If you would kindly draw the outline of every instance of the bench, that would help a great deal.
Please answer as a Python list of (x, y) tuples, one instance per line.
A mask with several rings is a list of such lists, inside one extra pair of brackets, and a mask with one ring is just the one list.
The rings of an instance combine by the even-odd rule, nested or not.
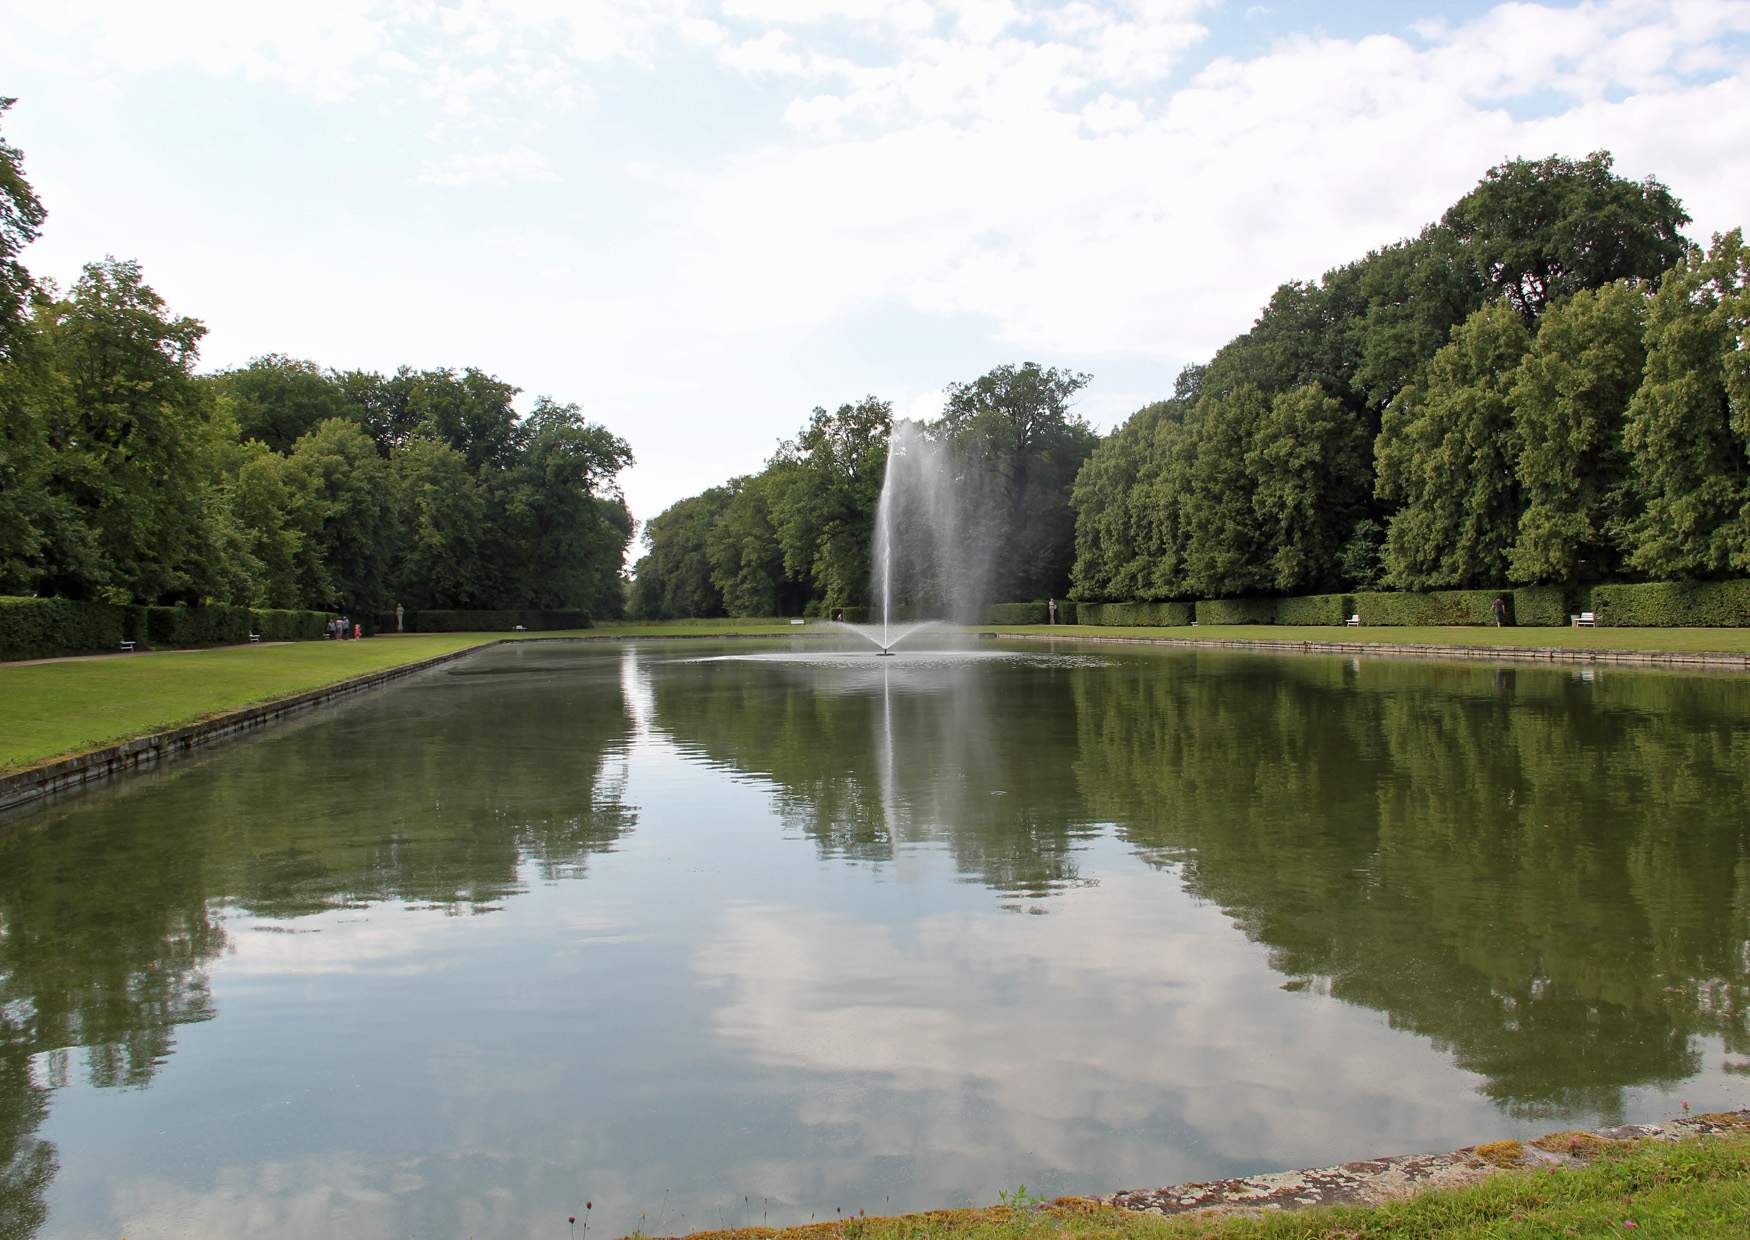
[(252, 632), (248, 636), (249, 643), (259, 643), (261, 639), (261, 634)]
[(805, 625), (806, 621), (805, 619), (791, 619), (790, 624), (794, 626), (800, 626)]
[(135, 640), (124, 639), (120, 641), (120, 650), (125, 653), (130, 653), (134, 652), (136, 644)]
[(1572, 627), (1595, 627), (1596, 623), (1595, 612), (1586, 611), (1570, 617)]
[(1345, 622), (1347, 627), (1359, 627), (1361, 622), (1358, 612), (1347, 618)]

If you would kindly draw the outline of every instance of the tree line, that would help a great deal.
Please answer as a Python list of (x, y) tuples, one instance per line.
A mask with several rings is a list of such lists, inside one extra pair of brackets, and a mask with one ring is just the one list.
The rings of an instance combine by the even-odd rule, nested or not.
[(109, 258), (88, 264), (68, 290), (32, 277), (19, 258), (47, 213), (24, 176), (22, 153), (0, 139), (0, 593), (53, 595), (118, 603), (212, 603), (382, 612), (393, 607), (579, 609), (613, 617), (624, 610), (623, 558), (634, 526), (615, 479), (633, 460), (626, 442), (585, 419), (577, 406), (539, 397), (526, 417), (513, 408), (517, 387), (479, 370), (338, 371), (275, 354), (218, 374), (195, 374), (204, 324), (169, 310), (136, 263)]
[[(894, 421), (891, 404), (872, 396), (832, 411), (817, 407), (796, 437), (783, 441), (762, 470), (682, 500), (649, 521), (643, 531), (648, 550), (633, 567), (631, 614), (649, 618), (825, 614), (867, 606), (870, 594), (874, 527)], [(1068, 498), (1077, 472), (1099, 439), (1070, 404), (1090, 376), (1029, 363), (999, 366), (973, 381), (949, 385), (942, 415), (922, 429), (947, 452), (956, 476), (957, 535), (970, 547), (994, 547), (986, 590), (994, 597), (1042, 597), (1063, 590), (1073, 557), (1074, 527)], [(903, 601), (917, 607), (939, 606), (946, 583), (934, 582), (935, 597), (914, 596)]]
[(1633, 579), (1695, 579), (1750, 572), (1750, 365), (1745, 348), (1750, 272), (1740, 230), (1717, 238), (1706, 252), (1682, 236), (1689, 217), (1663, 184), (1623, 180), (1602, 151), (1580, 161), (1557, 158), (1505, 162), (1417, 237), (1375, 251), (1312, 282), (1281, 285), (1249, 331), (1180, 376), (1172, 397), (1139, 410), (1092, 454), (1076, 483), (1075, 598), (1144, 600), (1375, 588), (1423, 589)]

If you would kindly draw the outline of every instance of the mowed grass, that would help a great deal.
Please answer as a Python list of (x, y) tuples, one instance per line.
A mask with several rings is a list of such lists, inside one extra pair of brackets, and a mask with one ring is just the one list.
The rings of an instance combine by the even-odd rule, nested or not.
[(1465, 1189), (1433, 1192), (1379, 1206), (1317, 1208), (1250, 1218), (1195, 1216), (1171, 1220), (1074, 1201), (841, 1221), (785, 1230), (759, 1229), (699, 1234), (694, 1240), (985, 1240), (1343, 1240), (1503, 1240), (1603, 1236), (1647, 1238), (1736, 1237), (1750, 1236), (1750, 1139), (1734, 1136), (1671, 1144), (1648, 1143), (1607, 1154), (1588, 1166), (1552, 1171), (1506, 1172)]
[(443, 634), (348, 642), (311, 642), (120, 656), (50, 663), (0, 665), (0, 770), (16, 769), (187, 724), (234, 709), (265, 702), (500, 639), (503, 634)]
[(1044, 626), (977, 626), (975, 631), (1070, 637), (1143, 637), (1161, 640), (1241, 640), (1377, 644), (1528, 647), (1591, 650), (1750, 654), (1750, 629), (1692, 628), (1453, 627), (1236, 626), (1151, 627), (1062, 625), (1049, 629)]

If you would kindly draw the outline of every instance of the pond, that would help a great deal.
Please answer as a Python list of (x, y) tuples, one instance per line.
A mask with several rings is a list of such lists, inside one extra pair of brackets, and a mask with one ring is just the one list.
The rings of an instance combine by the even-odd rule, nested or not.
[(1080, 1194), (1321, 1163), (1750, 1102), (1750, 701), (1743, 678), (1014, 641), (877, 658), (809, 643), (677, 642), (502, 645), (297, 723), (0, 822), (0, 1237), (560, 1236), (571, 1213), (602, 1237), (993, 1202), (1001, 1190)]

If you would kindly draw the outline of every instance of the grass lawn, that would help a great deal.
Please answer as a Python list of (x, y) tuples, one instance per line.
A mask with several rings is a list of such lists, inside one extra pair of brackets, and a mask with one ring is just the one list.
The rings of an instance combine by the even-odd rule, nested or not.
[(1669, 1144), (1646, 1143), (1574, 1169), (1504, 1173), (1462, 1190), (1432, 1192), (1380, 1206), (1316, 1208), (1249, 1219), (1204, 1216), (1167, 1219), (1067, 1200), (1054, 1203), (840, 1221), (786, 1230), (755, 1229), (710, 1235), (741, 1240), (770, 1237), (792, 1240), (1143, 1240), (1479, 1240), (1615, 1236), (1644, 1238), (1737, 1237), (1750, 1236), (1750, 1138), (1733, 1137)]
[[(1455, 626), (1451, 627), (1227, 626), (1148, 627), (1058, 625), (1052, 634), (1065, 637), (1127, 636), (1174, 640), (1244, 640), (1527, 647), (1633, 651), (1750, 653), (1750, 629), (1511, 627)], [(1044, 626), (979, 626), (977, 631), (1040, 635), (1048, 631)]]
[(0, 666), (0, 770), (13, 769), (197, 721), (209, 716), (496, 640), (502, 634), (441, 634), (355, 642), (317, 641), (32, 664)]

